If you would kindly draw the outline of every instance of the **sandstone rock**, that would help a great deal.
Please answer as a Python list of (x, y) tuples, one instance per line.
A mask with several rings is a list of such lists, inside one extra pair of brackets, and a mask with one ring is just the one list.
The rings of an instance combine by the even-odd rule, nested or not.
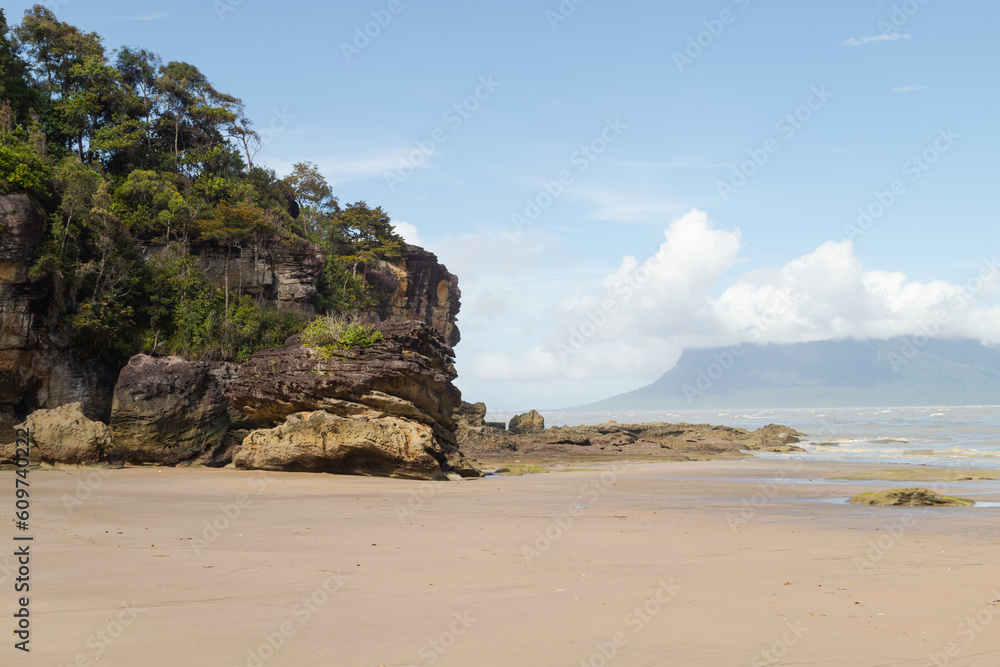
[(235, 368), (219, 368), (203, 362), (189, 362), (177, 357), (155, 358), (145, 355), (135, 355), (122, 371), (115, 387), (110, 426), (115, 438), (116, 449), (131, 463), (157, 463), (170, 465), (198, 460), (211, 459), (213, 450), (220, 445), (231, 423), (228, 401), (223, 393), (222, 376), (235, 374)]
[(499, 431), (506, 431), (507, 426), (505, 422), (485, 422), (485, 426), (492, 429)]
[(440, 263), (435, 255), (417, 246), (410, 245), (404, 258), (398, 263), (381, 262), (380, 267), (382, 275), (382, 287), (393, 293), (386, 315), (390, 321), (405, 321), (412, 320), (425, 322), (441, 334), (450, 346), (454, 347), (460, 340), (460, 333), (455, 323), (459, 311), (461, 294), (458, 284), (458, 278), (452, 274)]
[[(30, 434), (32, 463), (40, 462), (54, 464), (94, 465), (101, 461), (112, 450), (112, 436), (107, 424), (89, 419), (82, 413), (82, 403), (76, 402), (51, 409), (44, 409), (33, 412), (23, 424), (19, 424), (17, 428), (28, 430)], [(3, 447), (0, 459), (6, 463), (13, 463), (15, 448), (12, 444)]]
[(393, 417), (383, 416), (375, 411), (349, 418), (331, 414), (323, 411), (297, 413), (289, 416), (284, 423), (272, 429), (251, 432), (234, 458), (234, 465), (240, 469), (303, 472), (319, 472), (418, 479), (431, 479), (443, 472), (436, 457), (433, 431), (428, 425)]
[(543, 416), (535, 410), (531, 410), (530, 412), (515, 416), (510, 421), (508, 429), (511, 433), (518, 434), (529, 433), (537, 431), (541, 431), (545, 429)]
[(0, 442), (14, 440), (13, 426), (38, 409), (48, 409), (79, 401), (87, 418), (104, 421), (108, 419), (116, 371), (95, 360), (80, 357), (60, 329), (60, 313), (53, 310), (52, 288), (48, 281), (32, 282), (27, 272), (35, 257), (35, 247), (42, 237), (46, 227), (45, 217), (25, 194), (0, 196)]
[(487, 407), (485, 403), (479, 402), (472, 404), (462, 401), (459, 407), (454, 414), (455, 421), (458, 426), (464, 428), (479, 428), (486, 427), (485, 416), (487, 411)]
[(451, 381), (456, 377), (452, 349), (432, 327), (422, 322), (384, 322), (376, 325), (385, 338), (368, 348), (343, 350), (337, 356), (324, 360), (303, 347), (298, 336), (291, 337), (283, 347), (259, 352), (240, 368), (238, 380), (227, 385), (225, 392), (234, 407), (253, 418), (275, 427), (295, 413), (323, 411), (339, 417), (369, 422), (378, 418), (393, 418), (427, 426), (432, 436), (430, 451), (446, 473), (450, 467), (461, 474), (478, 477), (481, 473), (473, 462), (464, 462), (456, 442), (454, 414), (460, 403), (460, 393)]

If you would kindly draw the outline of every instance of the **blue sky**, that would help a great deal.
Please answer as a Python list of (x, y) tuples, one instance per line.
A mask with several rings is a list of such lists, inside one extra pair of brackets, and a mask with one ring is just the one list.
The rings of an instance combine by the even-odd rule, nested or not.
[[(463, 296), (458, 354), (459, 384), (468, 400), (485, 400), (492, 411), (563, 407), (591, 401), (647, 384), (672, 367), (682, 349), (737, 343), (919, 334), (934, 319), (942, 335), (973, 337), (1000, 344), (1000, 321), (989, 260), (999, 249), (995, 196), (1000, 134), (996, 120), (999, 4), (982, 0), (792, 2), (751, 0), (692, 2), (514, 0), (491, 4), (376, 0), (330, 3), (185, 0), (170, 3), (51, 1), (60, 19), (104, 35), (106, 47), (139, 46), (197, 65), (219, 89), (242, 98), (258, 127), (276, 130), (258, 158), (283, 175), (298, 160), (318, 163), (342, 201), (383, 205), (405, 233), (432, 251), (460, 278)], [(16, 23), (29, 3), (7, 2), (8, 20)], [(859, 207), (874, 215), (860, 228)]]

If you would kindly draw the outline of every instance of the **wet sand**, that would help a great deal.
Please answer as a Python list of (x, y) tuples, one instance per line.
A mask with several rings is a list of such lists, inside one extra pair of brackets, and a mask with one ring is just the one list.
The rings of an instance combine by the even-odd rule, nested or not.
[[(0, 664), (108, 666), (353, 666), (746, 665), (1000, 665), (1000, 607), (989, 604), (1000, 597), (1000, 508), (878, 508), (849, 506), (842, 500), (859, 491), (918, 484), (978, 500), (1000, 501), (1000, 482), (934, 484), (821, 481), (832, 474), (862, 470), (862, 466), (750, 460), (609, 465), (538, 475), (446, 483), (194, 469), (46, 470), (32, 471), (31, 654), (14, 650), (12, 636), (0, 650)], [(13, 556), (0, 557), (0, 611), (10, 620), (15, 608)], [(0, 516), (8, 527), (1, 538), (12, 544), (13, 472), (0, 472)]]

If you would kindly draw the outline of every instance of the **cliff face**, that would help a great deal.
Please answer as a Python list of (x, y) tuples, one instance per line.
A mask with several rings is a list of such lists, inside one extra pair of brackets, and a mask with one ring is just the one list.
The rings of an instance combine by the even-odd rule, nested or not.
[(443, 336), (450, 346), (454, 347), (461, 340), (456, 321), (460, 306), (461, 293), (458, 286), (458, 278), (449, 272), (445, 266), (439, 263), (436, 255), (417, 246), (410, 245), (406, 255), (400, 262), (393, 264), (382, 262), (382, 274), (389, 278), (390, 288), (394, 287), (387, 314), (390, 321), (407, 321), (412, 320), (425, 322)]
[[(34, 411), (80, 402), (84, 416), (107, 423), (111, 416), (114, 387), (120, 370), (81, 356), (59, 328), (65, 313), (56, 308), (49, 281), (32, 282), (28, 275), (38, 245), (45, 233), (47, 222), (44, 215), (26, 195), (0, 196), (0, 442), (14, 441), (13, 426), (22, 422)], [(410, 245), (404, 258), (395, 264), (382, 263), (376, 273), (380, 288), (390, 294), (385, 314), (390, 322), (420, 321), (441, 336), (450, 347), (461, 339), (455, 323), (460, 304), (458, 281), (430, 252)], [(316, 244), (302, 241), (293, 246), (276, 245), (262, 250), (255, 256), (249, 249), (229, 253), (230, 287), (260, 297), (281, 308), (290, 307), (311, 311), (310, 302), (326, 260)], [(189, 249), (198, 266), (206, 272), (212, 282), (223, 285), (227, 251), (214, 245), (196, 245)], [(146, 245), (141, 249), (148, 258), (167, 251), (163, 245)], [(438, 428), (434, 439), (450, 440), (451, 426), (445, 426), (444, 433)], [(451, 401), (453, 389), (450, 385), (443, 390)]]
[[(261, 298), (277, 308), (293, 307), (312, 312), (310, 301), (315, 293), (317, 282), (326, 260), (317, 244), (301, 240), (293, 246), (275, 244), (261, 248), (256, 255), (249, 249), (230, 251), (228, 260), (230, 288), (234, 293), (238, 290), (255, 298)], [(210, 244), (195, 244), (188, 248), (197, 265), (213, 284), (220, 287), (224, 285), (227, 260), (225, 248)], [(165, 245), (145, 245), (142, 252), (147, 257), (164, 254), (167, 250)]]
[(33, 410), (55, 408), (66, 403), (81, 402), (86, 417), (106, 421), (110, 416), (111, 395), (116, 373), (93, 360), (81, 359), (58, 329), (60, 314), (51, 308), (51, 295), (46, 285), (31, 282), (28, 275), (36, 246), (45, 232), (46, 219), (26, 195), (0, 196), (0, 316), (0, 440), (13, 440), (13, 425), (22, 422)]

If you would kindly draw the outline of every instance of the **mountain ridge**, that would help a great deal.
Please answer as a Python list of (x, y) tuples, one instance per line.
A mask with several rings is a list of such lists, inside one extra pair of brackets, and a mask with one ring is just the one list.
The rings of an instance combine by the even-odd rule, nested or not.
[(623, 410), (767, 408), (894, 407), (917, 405), (1000, 405), (1000, 350), (969, 340), (918, 339), (909, 337), (884, 340), (834, 340), (784, 344), (748, 344), (729, 347), (685, 351), (672, 369), (647, 386), (571, 410)]

